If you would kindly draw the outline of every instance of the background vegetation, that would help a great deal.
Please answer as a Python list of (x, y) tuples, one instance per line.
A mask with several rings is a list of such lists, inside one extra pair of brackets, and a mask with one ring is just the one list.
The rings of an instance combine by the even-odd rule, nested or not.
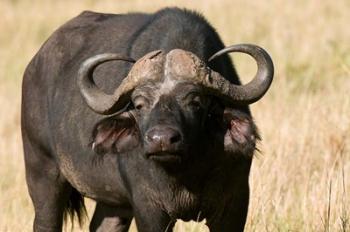
[[(350, 231), (350, 55), (350, 34), (349, 23), (350, 1), (346, 0), (307, 0), (285, 1), (281, 0), (259, 1), (230, 0), (176, 1), (107, 0), (99, 1), (88, 0), (84, 1), (14, 0), (0, 0), (0, 7), (0, 231), (31, 231), (34, 213), (25, 184), (22, 148), (20, 133), (20, 104), (21, 80), (25, 67), (41, 45), (55, 29), (84, 10), (121, 13), (133, 11), (142, 11), (153, 12), (164, 6), (179, 6), (197, 10), (203, 13), (217, 30), (227, 45), (245, 42), (256, 43), (267, 49), (272, 56), (276, 67), (275, 81), (265, 98), (251, 107), (263, 139), (259, 146), (261, 152), (256, 155), (250, 176), (251, 192), (251, 199), (246, 231)], [(248, 81), (254, 74), (256, 68), (251, 59), (244, 55), (234, 55), (235, 63), (244, 81)], [(179, 223), (177, 231), (206, 231), (203, 225), (187, 224)], [(88, 202), (90, 213), (94, 206), (92, 202)]]

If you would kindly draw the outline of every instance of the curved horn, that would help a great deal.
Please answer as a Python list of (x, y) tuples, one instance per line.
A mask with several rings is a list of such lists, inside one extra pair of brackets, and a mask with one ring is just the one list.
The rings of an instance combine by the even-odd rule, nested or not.
[(273, 79), (274, 72), (274, 68), (273, 63), (270, 57), (266, 51), (260, 47), (255, 45), (249, 44), (240, 44), (236, 45), (230, 46), (219, 51), (210, 57), (208, 61), (210, 61), (224, 54), (232, 52), (240, 52), (248, 54), (256, 60), (258, 68), (257, 72), (253, 80), (248, 83), (244, 85), (235, 85), (231, 83), (223, 77), (218, 73), (212, 71), (211, 80), (209, 84), (208, 80), (205, 85), (210, 88), (213, 88), (219, 91), (223, 95), (229, 99), (227, 100), (237, 103), (250, 104), (255, 102), (259, 100), (266, 92), (270, 86)]
[[(115, 103), (115, 95), (109, 95), (100, 90), (96, 85), (93, 79), (93, 73), (96, 67), (101, 64), (109, 61), (116, 60), (121, 60), (129, 62), (135, 62), (133, 59), (125, 57), (117, 53), (105, 53), (103, 54), (96, 55), (90, 58), (83, 62), (83, 63), (80, 67), (77, 80), (80, 91), (86, 102), (91, 109), (98, 113), (103, 114), (109, 114)], [(120, 108), (119, 106), (115, 108)]]
[(158, 55), (162, 52), (158, 50), (159, 51), (154, 51), (147, 54), (139, 60), (138, 60), (129, 73), (127, 77), (123, 79), (123, 80), (114, 93), (110, 95), (105, 93), (97, 87), (93, 79), (93, 72), (97, 66), (105, 62), (115, 60), (121, 60), (134, 63), (135, 60), (121, 55), (117, 53), (107, 53), (94, 56), (84, 61), (79, 70), (77, 81), (81, 93), (89, 107), (94, 111), (100, 114), (109, 115), (124, 109), (128, 103), (130, 94), (135, 87), (150, 79), (160, 78), (158, 74), (162, 68), (162, 63), (160, 62), (163, 57)]

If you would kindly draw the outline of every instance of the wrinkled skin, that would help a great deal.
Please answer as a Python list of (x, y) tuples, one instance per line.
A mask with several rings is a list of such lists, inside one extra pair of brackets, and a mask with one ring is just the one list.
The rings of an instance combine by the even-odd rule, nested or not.
[[(199, 16), (176, 9), (167, 9), (153, 15), (133, 14), (122, 16), (84, 13), (60, 28), (45, 44), (27, 67), (23, 81), (22, 130), (28, 189), (35, 208), (34, 231), (61, 231), (64, 211), (68, 209), (78, 211), (81, 207), (81, 195), (97, 200), (97, 204), (90, 226), (90, 231), (127, 231), (132, 217), (135, 217), (138, 230), (142, 232), (170, 231), (177, 218), (185, 220), (206, 218), (211, 231), (243, 231), (247, 212), (249, 197), (248, 177), (252, 158), (258, 136), (247, 106), (228, 106), (215, 97), (209, 95), (198, 86), (184, 82), (168, 83), (164, 82), (148, 83), (135, 89), (132, 94), (129, 107), (121, 114), (107, 117), (96, 114), (87, 107), (78, 90), (75, 77), (80, 64), (87, 58), (98, 53), (112, 50), (123, 51), (136, 59), (151, 51), (160, 49), (166, 51), (177, 48), (191, 51), (204, 60), (224, 46), (210, 26)], [(108, 92), (115, 88), (130, 70), (130, 64), (119, 62), (112, 62), (99, 66), (95, 76), (96, 82)], [(235, 83), (240, 83), (227, 55), (211, 63), (213, 69), (218, 71)], [(161, 26), (164, 36), (154, 37)], [(173, 33), (175, 27), (179, 37), (175, 38)], [(182, 23), (187, 20), (192, 20), (192, 24)], [(198, 26), (193, 32), (193, 23)]]

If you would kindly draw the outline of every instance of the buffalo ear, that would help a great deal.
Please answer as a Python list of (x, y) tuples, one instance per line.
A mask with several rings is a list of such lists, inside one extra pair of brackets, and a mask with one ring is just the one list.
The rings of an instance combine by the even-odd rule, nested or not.
[(250, 115), (246, 113), (237, 110), (226, 108), (223, 113), (223, 117), (224, 129), (227, 129), (224, 133), (224, 147), (225, 151), (234, 154), (239, 154), (247, 156), (252, 156), (256, 147), (256, 141), (260, 139), (257, 129)]
[(102, 154), (111, 152), (114, 153), (119, 153), (127, 151), (132, 149), (138, 145), (140, 140), (139, 131), (135, 120), (133, 116), (127, 113), (119, 115), (104, 119), (97, 124), (93, 132), (93, 136), (92, 149), (97, 153)]

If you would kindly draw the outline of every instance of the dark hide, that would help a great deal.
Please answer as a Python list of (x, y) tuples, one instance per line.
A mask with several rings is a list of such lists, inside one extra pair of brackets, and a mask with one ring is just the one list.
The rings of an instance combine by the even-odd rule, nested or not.
[[(153, 93), (157, 93), (157, 87), (145, 91), (145, 86), (138, 87), (133, 94), (130, 106), (123, 114), (106, 117), (95, 113), (87, 106), (80, 94), (76, 81), (78, 70), (82, 62), (93, 55), (108, 52), (118, 52), (136, 60), (149, 52), (156, 50), (168, 51), (178, 48), (192, 52), (205, 61), (213, 54), (224, 47), (216, 32), (203, 17), (196, 13), (171, 7), (152, 14), (137, 13), (120, 15), (85, 12), (60, 27), (45, 43), (29, 64), (24, 74), (22, 100), (22, 133), (24, 146), (27, 184), (35, 209), (34, 231), (61, 231), (64, 212), (75, 212), (80, 218), (83, 207), (83, 196), (97, 200), (97, 206), (90, 225), (91, 231), (127, 231), (131, 218), (135, 217), (139, 232), (154, 232), (170, 230), (177, 219), (192, 220), (206, 218), (211, 231), (243, 231), (247, 213), (249, 197), (248, 176), (258, 134), (247, 106), (226, 106), (218, 99), (208, 95), (196, 86), (176, 86), (170, 92), (152, 100)], [(132, 67), (130, 63), (112, 61), (97, 67), (94, 78), (99, 87), (110, 94), (116, 88)], [(228, 56), (224, 55), (208, 65), (233, 83), (239, 84), (239, 80)], [(165, 135), (166, 140), (157, 140), (154, 130)]]

